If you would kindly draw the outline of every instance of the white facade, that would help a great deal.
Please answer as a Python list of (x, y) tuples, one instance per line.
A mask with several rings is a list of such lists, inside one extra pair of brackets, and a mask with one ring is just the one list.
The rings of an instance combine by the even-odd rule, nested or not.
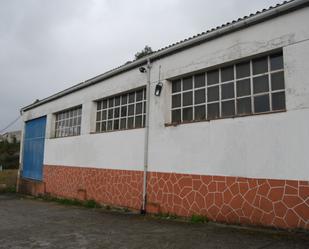
[[(309, 146), (309, 86), (307, 72), (309, 72), (309, 30), (307, 25), (309, 21), (309, 7), (301, 9), (237, 31), (159, 59), (152, 62), (150, 106), (149, 171), (156, 172), (170, 172), (208, 175), (237, 176), (259, 178), (309, 180), (307, 153)], [(96, 100), (146, 85), (146, 76), (136, 68), (105, 80), (101, 82), (39, 106), (24, 112), (23, 117), (25, 121), (47, 115), (47, 121), (44, 160), (45, 165), (54, 165), (133, 170), (143, 170), (145, 128), (94, 134), (95, 122)], [(171, 86), (170, 79), (186, 74), (276, 50), (283, 49), (286, 98), (286, 112), (216, 120), (171, 126), (166, 126), (170, 121)], [(53, 138), (55, 112), (83, 104), (81, 135), (75, 137)], [(160, 65), (161, 67), (161, 78), (164, 84), (161, 97), (154, 96), (154, 89), (158, 79)]]

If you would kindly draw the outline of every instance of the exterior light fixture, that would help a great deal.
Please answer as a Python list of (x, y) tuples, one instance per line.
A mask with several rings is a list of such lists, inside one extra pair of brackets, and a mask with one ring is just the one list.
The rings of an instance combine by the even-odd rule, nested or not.
[(147, 71), (145, 67), (140, 67), (139, 70), (141, 73), (145, 73)]
[(157, 83), (157, 84), (155, 88), (155, 94), (154, 92), (155, 96), (160, 96), (161, 95), (162, 87), (163, 89), (163, 84), (164, 83), (161, 82)]

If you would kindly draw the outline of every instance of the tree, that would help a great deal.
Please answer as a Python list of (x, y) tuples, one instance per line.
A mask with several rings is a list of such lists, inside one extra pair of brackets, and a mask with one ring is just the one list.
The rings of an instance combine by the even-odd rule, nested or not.
[(152, 48), (150, 46), (146, 45), (142, 51), (136, 53), (135, 55), (135, 59), (139, 59), (152, 53), (153, 53)]

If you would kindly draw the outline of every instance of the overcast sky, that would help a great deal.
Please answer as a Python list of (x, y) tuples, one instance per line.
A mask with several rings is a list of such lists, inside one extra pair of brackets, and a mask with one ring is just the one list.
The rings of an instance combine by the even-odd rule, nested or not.
[[(120, 65), (134, 58), (134, 54), (146, 45), (151, 46), (154, 50), (191, 36), (256, 11), (278, 3), (278, 0), (223, 0), (219, 1), (207, 0), (106, 0), (0, 0), (0, 7), (0, 125), (0, 131), (19, 115), (20, 108), (31, 103), (36, 99), (41, 99)], [(18, 122), (8, 130), (15, 130), (21, 127), (22, 123)]]

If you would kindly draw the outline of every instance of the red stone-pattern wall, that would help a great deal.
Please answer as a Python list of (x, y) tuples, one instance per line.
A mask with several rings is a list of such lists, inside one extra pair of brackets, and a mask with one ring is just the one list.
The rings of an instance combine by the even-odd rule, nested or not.
[(141, 189), (142, 191), (143, 171), (114, 170), (108, 169), (83, 168), (79, 167), (55, 166), (44, 165), (44, 173), (45, 191), (53, 196), (80, 199), (93, 199), (101, 203), (108, 204), (136, 209), (141, 209), (142, 196)]
[[(279, 227), (280, 228), (300, 228), (309, 229), (309, 181), (276, 180), (266, 179), (256, 179), (237, 177), (211, 176), (169, 173), (148, 172), (147, 177), (147, 212), (154, 213), (160, 212), (174, 214), (181, 216), (190, 216), (194, 214), (203, 215), (214, 221), (230, 223), (237, 223)], [(101, 203), (132, 208), (139, 210), (142, 204), (143, 171), (136, 171), (118, 170), (44, 165), (44, 191), (54, 196), (81, 199), (93, 199)]]
[(283, 228), (300, 228), (309, 229), (309, 181), (274, 180), (262, 179), (255, 179), (236, 177), (212, 176), (205, 176), (182, 174), (152, 172), (148, 174), (148, 206), (150, 211), (176, 214), (182, 216), (190, 216), (194, 214), (204, 215), (213, 221), (271, 226)]

